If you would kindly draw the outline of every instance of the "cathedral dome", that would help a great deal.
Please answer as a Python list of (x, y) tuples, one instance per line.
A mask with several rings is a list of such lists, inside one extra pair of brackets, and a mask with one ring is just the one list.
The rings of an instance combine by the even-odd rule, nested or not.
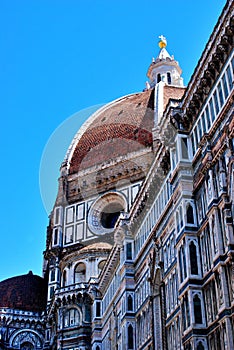
[(25, 311), (40, 312), (44, 310), (46, 305), (46, 285), (44, 280), (41, 276), (34, 275), (31, 271), (27, 274), (10, 278), (0, 282), (0, 307), (4, 307), (8, 308), (17, 309)]
[(154, 94), (153, 89), (139, 93), (129, 95), (114, 101), (105, 106), (94, 113), (77, 133), (69, 149), (65, 160), (68, 168), (68, 173), (73, 174), (88, 168), (109, 162), (109, 161), (143, 149), (152, 146), (152, 142), (153, 114), (153, 106)]

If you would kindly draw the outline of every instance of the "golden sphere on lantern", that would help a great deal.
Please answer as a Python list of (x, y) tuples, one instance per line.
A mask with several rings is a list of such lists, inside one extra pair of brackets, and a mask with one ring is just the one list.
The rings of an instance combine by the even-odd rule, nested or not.
[(160, 39), (158, 43), (158, 44), (160, 48), (160, 49), (165, 48), (167, 46), (167, 42), (165, 37), (162, 35), (158, 37), (160, 38), (158, 39)]

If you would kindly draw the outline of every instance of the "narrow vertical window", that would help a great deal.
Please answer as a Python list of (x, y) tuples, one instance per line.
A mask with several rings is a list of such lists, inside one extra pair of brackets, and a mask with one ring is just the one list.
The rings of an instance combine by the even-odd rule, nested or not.
[(51, 270), (50, 280), (51, 282), (55, 281), (55, 269)]
[(194, 224), (194, 220), (193, 207), (192, 208), (191, 204), (188, 204), (186, 212), (187, 219), (187, 223), (190, 224)]
[(182, 249), (180, 249), (179, 252), (179, 268), (180, 280), (182, 283), (183, 279), (183, 272), (182, 257)]
[(195, 153), (195, 146), (194, 139), (194, 135), (192, 132), (191, 136), (191, 140), (192, 150), (193, 156)]
[(198, 120), (197, 128), (198, 132), (199, 140), (200, 141), (202, 137), (202, 130), (201, 123), (201, 119)]
[(183, 159), (188, 159), (188, 149), (187, 138), (181, 138), (181, 142), (182, 156)]
[(186, 312), (187, 327), (191, 326), (190, 325), (190, 318), (189, 305), (188, 300), (188, 296), (186, 293), (185, 298)]
[(132, 325), (129, 325), (128, 328), (128, 350), (133, 350), (133, 329)]
[(58, 228), (54, 229), (54, 239), (53, 244), (56, 245), (58, 244), (58, 229), (56, 229)]
[(55, 288), (53, 285), (51, 288), (50, 286), (50, 299), (54, 296)]
[(126, 259), (128, 260), (132, 260), (132, 245), (129, 241), (126, 245)]
[(100, 301), (96, 301), (96, 317), (100, 317), (101, 315), (101, 302)]
[(91, 306), (88, 304), (86, 304), (85, 307), (85, 321), (87, 322), (91, 322)]
[(177, 228), (177, 232), (178, 234), (180, 230), (179, 217), (178, 210), (176, 213), (176, 222)]
[(161, 80), (161, 75), (159, 73), (157, 76), (157, 82), (158, 84)]
[(131, 295), (128, 295), (127, 300), (127, 310), (129, 311), (133, 311), (133, 299)]
[(216, 116), (218, 114), (220, 109), (218, 100), (217, 91), (216, 89), (213, 96), (214, 98), (214, 102), (215, 106)]
[(195, 127), (194, 132), (195, 139), (196, 149), (197, 147), (199, 142), (197, 130), (197, 127)]
[(203, 111), (201, 118), (202, 125), (204, 133), (208, 130), (207, 129), (205, 121), (205, 115)]
[(218, 87), (218, 92), (221, 108), (223, 106), (224, 102), (224, 98), (222, 89), (221, 82), (219, 82)]
[(183, 300), (182, 304), (181, 309), (182, 307), (182, 320), (183, 330), (187, 329), (186, 328), (186, 318), (185, 307), (185, 303)]
[(225, 72), (222, 77), (222, 81), (224, 94), (225, 100), (228, 96), (228, 89), (227, 80), (225, 74)]
[(227, 73), (228, 85), (230, 92), (233, 86), (233, 82), (231, 72), (230, 65), (229, 65), (226, 72)]
[(64, 288), (67, 284), (67, 273), (65, 269), (63, 272), (63, 284), (62, 284)]
[(183, 268), (184, 278), (188, 277), (187, 276), (187, 266), (186, 262), (185, 249), (186, 248), (182, 247), (182, 252), (183, 264)]
[(215, 119), (214, 107), (212, 97), (209, 101), (210, 111), (211, 116), (211, 120), (214, 121)]
[(195, 245), (193, 241), (192, 241), (189, 246), (190, 259), (191, 273), (192, 274), (197, 275), (198, 273), (197, 255), (196, 245)]
[(58, 224), (59, 222), (59, 220), (60, 208), (56, 208), (55, 213), (55, 224)]
[(208, 104), (205, 109), (206, 118), (207, 124), (207, 129), (209, 129), (211, 125), (210, 114)]
[(180, 222), (180, 228), (184, 227), (183, 226), (183, 217), (182, 206), (179, 207)]
[(202, 324), (202, 317), (201, 302), (200, 298), (197, 296), (199, 295), (195, 295), (193, 299), (194, 313), (195, 323), (200, 324)]
[(171, 83), (171, 76), (170, 72), (167, 72), (167, 81), (170, 86)]

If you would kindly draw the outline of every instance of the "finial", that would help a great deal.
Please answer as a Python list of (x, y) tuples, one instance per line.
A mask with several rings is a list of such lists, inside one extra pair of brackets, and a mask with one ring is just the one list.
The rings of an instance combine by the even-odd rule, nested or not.
[(145, 84), (146, 90), (149, 90), (150, 89), (150, 85), (148, 81), (147, 80)]
[(161, 49), (166, 47), (167, 46), (167, 42), (166, 38), (162, 35), (159, 36), (160, 42), (159, 40), (158, 44), (160, 48)]

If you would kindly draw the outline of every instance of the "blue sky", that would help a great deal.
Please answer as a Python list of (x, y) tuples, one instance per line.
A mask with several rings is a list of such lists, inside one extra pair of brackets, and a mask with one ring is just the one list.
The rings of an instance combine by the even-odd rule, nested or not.
[[(1, 128), (0, 140), (1, 146), (1, 233), (0, 280), (17, 275), (26, 273), (30, 270), (40, 275), (42, 270), (42, 253), (45, 248), (46, 227), (48, 223), (48, 214), (44, 207), (40, 192), (39, 178), (42, 171), (44, 184), (42, 193), (49, 193), (46, 199), (47, 206), (52, 206), (57, 187), (58, 170), (71, 138), (87, 117), (94, 105), (106, 103), (123, 95), (142, 90), (145, 85), (147, 69), (153, 56), (157, 56), (159, 50), (157, 44), (159, 34), (165, 35), (168, 42), (167, 50), (178, 60), (183, 71), (184, 82), (187, 84), (201, 54), (225, 3), (221, 0), (194, 1), (190, 0), (165, 1), (151, 0), (24, 0), (2, 0), (0, 4), (0, 72)], [(51, 134), (57, 137), (60, 148), (53, 145), (52, 159), (43, 159), (41, 171), (40, 167), (43, 150), (50, 148)], [(65, 127), (60, 125), (77, 112), (75, 117), (70, 118)]]

